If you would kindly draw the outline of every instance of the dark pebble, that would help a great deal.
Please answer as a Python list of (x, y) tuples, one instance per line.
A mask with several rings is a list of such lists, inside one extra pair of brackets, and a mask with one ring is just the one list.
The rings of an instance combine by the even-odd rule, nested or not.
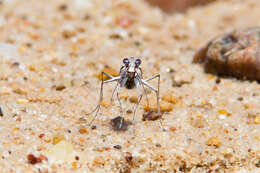
[(29, 163), (33, 165), (40, 162), (37, 157), (36, 157), (32, 154), (30, 154), (27, 156), (28, 162)]
[(46, 135), (43, 133), (42, 133), (37, 137), (42, 138)]
[[(113, 130), (118, 131), (125, 131), (129, 128), (128, 127), (131, 123), (129, 121), (125, 121), (124, 118), (123, 118), (120, 116), (119, 116), (115, 118), (110, 121), (110, 125), (111, 125)], [(122, 126), (121, 124), (122, 122)]]
[(13, 65), (11, 66), (15, 67), (19, 67), (20, 63), (19, 62), (15, 62), (11, 64)]
[(84, 84), (82, 85), (88, 85), (89, 83), (89, 81), (84, 81)]
[(65, 89), (67, 87), (63, 85), (58, 85), (60, 86), (56, 86), (56, 90), (59, 91), (61, 91)]
[(84, 17), (84, 20), (89, 20), (90, 19), (90, 15), (86, 14)]
[(216, 85), (217, 84), (221, 83), (221, 79), (218, 77), (217, 76), (215, 83), (216, 81)]
[(119, 40), (123, 40), (122, 36), (118, 34), (113, 34), (109, 35), (109, 38), (112, 39)]
[(260, 168), (260, 161), (259, 161), (254, 165), (258, 168)]
[(26, 43), (26, 45), (29, 49), (30, 48), (32, 47), (32, 43)]
[(120, 145), (117, 145), (113, 146), (113, 148), (120, 150), (122, 147)]
[(141, 42), (137, 41), (135, 43), (136, 46), (140, 46), (141, 44)]
[(167, 72), (170, 73), (172, 73), (177, 72), (172, 68), (167, 68)]
[(94, 130), (98, 128), (94, 125), (92, 126), (91, 127), (92, 130)]
[(127, 162), (131, 162), (133, 158), (132, 153), (128, 152), (125, 153), (125, 158)]
[(190, 84), (192, 82), (186, 81), (182, 81), (184, 80), (178, 81), (177, 81), (174, 79), (172, 79), (172, 87), (181, 87), (186, 84)]
[(4, 116), (1, 106), (0, 108), (0, 115), (1, 117)]
[(237, 100), (239, 101), (243, 101), (243, 97), (238, 97)]
[(79, 160), (79, 156), (75, 156), (75, 160)]
[(132, 112), (131, 108), (130, 110), (129, 108), (126, 112), (126, 113), (131, 114)]
[(65, 4), (63, 4), (58, 7), (58, 8), (60, 11), (64, 11), (67, 10), (68, 6)]
[(145, 121), (153, 121), (159, 119), (160, 117), (157, 112), (152, 110), (153, 111), (144, 112), (142, 120)]
[(161, 146), (162, 145), (158, 143), (157, 142), (156, 147), (160, 148)]

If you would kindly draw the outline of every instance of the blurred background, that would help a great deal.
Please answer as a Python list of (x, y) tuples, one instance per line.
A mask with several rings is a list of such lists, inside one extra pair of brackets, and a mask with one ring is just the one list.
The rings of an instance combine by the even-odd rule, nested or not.
[(207, 4), (207, 3), (215, 1), (216, 0), (145, 0), (150, 3), (152, 3), (151, 4), (159, 7), (166, 12), (175, 12), (184, 11), (188, 8), (193, 7), (191, 6), (202, 5)]

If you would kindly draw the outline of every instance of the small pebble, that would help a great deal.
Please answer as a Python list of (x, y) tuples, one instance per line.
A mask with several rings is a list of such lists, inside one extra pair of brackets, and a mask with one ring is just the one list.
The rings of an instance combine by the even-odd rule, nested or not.
[(38, 162), (36, 157), (32, 154), (29, 154), (27, 157), (28, 163), (33, 164), (33, 165), (37, 163)]
[(158, 143), (157, 142), (156, 147), (161, 148), (161, 144)]
[(131, 114), (132, 112), (131, 108), (130, 110), (129, 108), (126, 112), (127, 114)]
[(125, 16), (120, 17), (116, 18), (116, 19), (115, 23), (120, 26), (124, 28), (126, 28), (130, 26), (133, 22), (131, 19)]
[(168, 93), (162, 96), (162, 100), (166, 101), (173, 104), (177, 104), (178, 102), (178, 98), (172, 93)]
[(136, 46), (140, 46), (141, 44), (141, 42), (137, 41), (134, 43)]
[(260, 116), (255, 116), (254, 119), (254, 123), (256, 124), (260, 124)]
[(243, 97), (238, 97), (237, 100), (239, 101), (243, 101)]
[(85, 20), (89, 20), (90, 19), (90, 15), (86, 14), (83, 19)]
[(28, 163), (29, 163), (33, 165), (38, 163), (42, 163), (43, 160), (49, 161), (48, 160), (44, 155), (39, 155), (39, 157), (36, 157), (36, 156), (32, 154), (28, 154), (27, 157)]
[(19, 62), (15, 62), (11, 64), (13, 65), (11, 66), (15, 67), (19, 67), (20, 63)]
[(67, 87), (63, 85), (58, 85), (60, 86), (56, 86), (56, 91), (61, 91), (65, 89)]
[(122, 40), (123, 39), (121, 35), (117, 34), (113, 34), (109, 35), (109, 38), (112, 39), (117, 40), (115, 39)]
[(175, 70), (173, 68), (169, 67), (166, 69), (166, 72), (171, 73), (175, 72)]
[(217, 77), (215, 82), (217, 83), (215, 84), (219, 84), (221, 81), (222, 80), (218, 77)]
[(73, 169), (77, 168), (77, 163), (76, 162), (72, 162), (72, 168), (75, 168)]
[(177, 130), (176, 127), (171, 127), (168, 129), (172, 132), (175, 132)]
[(127, 162), (131, 162), (133, 158), (132, 153), (128, 152), (125, 153), (125, 158)]
[(141, 119), (144, 121), (148, 120), (148, 121), (152, 120), (153, 121), (159, 119), (160, 117), (156, 111), (151, 110), (151, 111), (146, 112), (143, 114), (143, 118)]
[(57, 134), (55, 135), (54, 136), (52, 142), (54, 145), (55, 145), (64, 140), (65, 140), (65, 138), (63, 134)]
[(18, 99), (17, 102), (19, 104), (25, 104), (29, 102), (29, 100), (25, 99)]
[(220, 114), (219, 117), (219, 119), (223, 119), (222, 120), (227, 118), (227, 116), (223, 114)]
[(91, 127), (92, 130), (94, 130), (98, 128), (94, 125), (92, 126)]
[(218, 113), (226, 116), (231, 116), (231, 113), (228, 112), (224, 109), (220, 109), (219, 108)]
[(67, 10), (68, 6), (65, 4), (61, 4), (63, 5), (60, 5), (58, 9), (61, 11), (63, 11)]
[(172, 87), (181, 87), (186, 84), (191, 84), (191, 82), (189, 81), (183, 81), (185, 80), (176, 81), (174, 78), (172, 81)]
[(13, 92), (20, 95), (27, 95), (28, 94), (26, 90), (22, 88), (15, 88), (14, 87)]
[(26, 43), (25, 45), (29, 48), (33, 47), (32, 46), (32, 43)]
[(0, 108), (0, 116), (3, 117), (3, 114), (4, 116), (1, 106)]
[(46, 135), (43, 133), (42, 133), (37, 137), (42, 138)]
[[(111, 125), (113, 130), (118, 131), (125, 131), (129, 128), (127, 127), (132, 123), (128, 122), (125, 122), (124, 118), (123, 118), (120, 116), (119, 116), (115, 118), (110, 121), (110, 125)], [(120, 124), (122, 123), (122, 125)], [(120, 126), (121, 125), (121, 128)]]
[(260, 168), (260, 159), (255, 165), (257, 168)]
[(88, 131), (87, 128), (83, 127), (80, 127), (79, 132), (80, 134), (84, 134), (89, 132)]
[(65, 30), (62, 32), (62, 36), (66, 39), (68, 39), (75, 36), (76, 34), (76, 32), (72, 30)]
[(211, 146), (219, 147), (221, 144), (221, 142), (219, 138), (217, 137), (213, 137), (209, 138), (206, 142), (206, 145)]
[(120, 150), (122, 147), (120, 145), (117, 145), (113, 146), (113, 148)]
[(78, 119), (78, 122), (83, 124), (88, 122), (87, 121), (85, 118), (81, 117)]
[[(174, 106), (174, 104), (167, 102), (163, 100), (161, 101), (160, 102), (160, 111), (163, 112), (169, 112), (173, 110)], [(144, 109), (146, 112), (153, 111), (157, 111), (158, 108), (157, 105), (156, 101), (151, 101), (149, 105), (145, 105), (144, 108)]]
[(29, 65), (29, 67), (28, 67), (30, 71), (36, 71), (36, 69), (34, 65)]

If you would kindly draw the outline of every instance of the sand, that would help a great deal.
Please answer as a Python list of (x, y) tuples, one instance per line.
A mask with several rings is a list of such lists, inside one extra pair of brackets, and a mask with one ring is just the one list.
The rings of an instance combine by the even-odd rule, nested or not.
[[(0, 104), (3, 114), (0, 118), (0, 168), (1, 172), (258, 172), (260, 165), (260, 84), (254, 81), (242, 81), (235, 78), (220, 78), (214, 75), (205, 73), (201, 65), (192, 63), (193, 55), (211, 39), (218, 35), (232, 30), (259, 25), (260, 5), (259, 0), (239, 0), (218, 1), (202, 6), (194, 7), (183, 13), (167, 14), (141, 0), (124, 1), (110, 0), (76, 0), (72, 1), (50, 0), (41, 1), (29, 0), (10, 0), (1, 2), (0, 29)], [(132, 56), (142, 58), (142, 67), (144, 79), (160, 72), (161, 77), (160, 94), (163, 107), (167, 107), (162, 120), (165, 131), (161, 129), (159, 121), (141, 121), (146, 102), (144, 98), (137, 112), (135, 123), (135, 136), (133, 133), (131, 124), (128, 130), (119, 132), (112, 130), (110, 120), (120, 115), (119, 105), (116, 99), (110, 105), (110, 99), (114, 85), (106, 85), (104, 91), (105, 99), (100, 114), (94, 122), (92, 127), (87, 126), (94, 115), (87, 115), (98, 103), (100, 83), (99, 74), (104, 68), (115, 75), (119, 72), (123, 58)], [(136, 90), (131, 91), (123, 90), (120, 97), (125, 101), (125, 110), (133, 110), (134, 104), (129, 99), (138, 95)], [(125, 120), (132, 120), (132, 113), (125, 113)], [(151, 92), (148, 96), (152, 103), (156, 96)], [(156, 81), (150, 81), (151, 85), (156, 86)]]

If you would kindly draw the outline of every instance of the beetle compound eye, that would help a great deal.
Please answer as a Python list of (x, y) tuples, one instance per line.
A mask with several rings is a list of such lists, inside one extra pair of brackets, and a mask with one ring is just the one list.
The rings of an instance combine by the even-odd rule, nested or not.
[(129, 59), (128, 58), (124, 58), (123, 61), (124, 64), (127, 65), (129, 64)]
[(141, 60), (140, 59), (136, 59), (135, 62), (136, 66), (139, 66), (141, 64)]

